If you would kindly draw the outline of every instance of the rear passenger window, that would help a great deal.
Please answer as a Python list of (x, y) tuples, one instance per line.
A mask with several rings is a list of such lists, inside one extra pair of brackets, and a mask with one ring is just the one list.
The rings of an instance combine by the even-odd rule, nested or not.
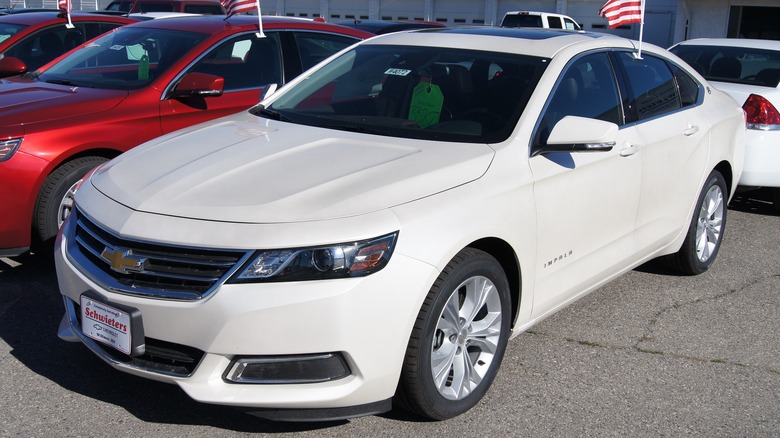
[(632, 98), (629, 104), (629, 110), (637, 120), (643, 120), (676, 110), (682, 107), (681, 101), (673, 75), (665, 61), (655, 57), (645, 54), (642, 59), (636, 59), (633, 53), (624, 52), (619, 54), (618, 58), (622, 64), (627, 75), (627, 79)]
[(698, 82), (694, 80), (691, 76), (681, 69), (675, 67), (675, 71), (674, 76), (680, 93), (681, 103), (683, 107), (685, 107), (696, 104), (698, 100), (700, 88)]
[(562, 21), (560, 17), (553, 17), (551, 16), (547, 18), (549, 28), (562, 29), (563, 27)]

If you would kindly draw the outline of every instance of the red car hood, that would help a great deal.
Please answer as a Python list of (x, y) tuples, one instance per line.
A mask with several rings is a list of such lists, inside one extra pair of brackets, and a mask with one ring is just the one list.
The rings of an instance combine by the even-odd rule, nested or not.
[(110, 90), (68, 86), (18, 78), (0, 79), (0, 127), (10, 127), (20, 125), (28, 126), (41, 122), (81, 116), (105, 111), (114, 107), (127, 97), (128, 92), (124, 90)]

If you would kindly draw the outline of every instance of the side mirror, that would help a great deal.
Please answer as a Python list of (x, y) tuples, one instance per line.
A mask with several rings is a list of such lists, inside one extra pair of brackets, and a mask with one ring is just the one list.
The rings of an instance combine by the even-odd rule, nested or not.
[(619, 127), (614, 123), (594, 119), (575, 116), (566, 116), (554, 125), (546, 144), (533, 146), (531, 156), (557, 152), (600, 152), (609, 151), (615, 146)]
[(0, 78), (8, 77), (23, 74), (27, 72), (27, 66), (21, 59), (13, 57), (4, 57), (0, 59)]
[(214, 75), (203, 73), (189, 73), (183, 76), (172, 92), (172, 97), (184, 97), (195, 96), (212, 97), (222, 95), (224, 90), (224, 78)]

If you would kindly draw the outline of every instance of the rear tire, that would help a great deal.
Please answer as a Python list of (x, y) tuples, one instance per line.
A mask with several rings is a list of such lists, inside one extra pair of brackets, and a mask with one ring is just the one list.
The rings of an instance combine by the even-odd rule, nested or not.
[(42, 244), (55, 237), (64, 220), (69, 216), (73, 203), (73, 197), (77, 183), (90, 170), (108, 160), (102, 157), (91, 156), (74, 159), (63, 164), (51, 173), (44, 182), (36, 202), (34, 217), (33, 231), (34, 235)]
[(510, 332), (511, 300), (506, 275), (497, 260), (485, 252), (473, 249), (464, 249), (450, 262), (431, 288), (418, 315), (407, 349), (395, 402), (400, 407), (424, 417), (436, 420), (451, 418), (467, 411), (479, 402), (489, 388), (496, 375), (504, 354)]
[(686, 237), (681, 248), (678, 252), (667, 259), (669, 266), (678, 272), (689, 275), (695, 275), (705, 272), (715, 260), (721, 244), (726, 223), (727, 215), (727, 186), (724, 178), (719, 172), (713, 171), (707, 179), (700, 194)]
[(776, 213), (780, 213), (780, 188), (772, 188), (771, 190), (772, 196), (773, 208)]

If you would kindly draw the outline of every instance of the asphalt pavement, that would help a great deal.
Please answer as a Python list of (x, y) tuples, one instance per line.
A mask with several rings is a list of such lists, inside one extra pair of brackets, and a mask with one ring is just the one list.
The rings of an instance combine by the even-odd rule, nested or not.
[(652, 264), (639, 267), (510, 341), (499, 375), (485, 398), (476, 408), (459, 417), (441, 422), (424, 421), (401, 412), (328, 423), (278, 423), (261, 420), (226, 407), (201, 404), (190, 400), (178, 387), (137, 378), (111, 369), (80, 344), (64, 343), (55, 334), (63, 312), (53, 267), (47, 257), (35, 255), (0, 259), (0, 436), (38, 437), (158, 437), (227, 437), (252, 435), (318, 437), (396, 437), (473, 436), (477, 437), (668, 436), (780, 437), (780, 218), (766, 201), (766, 194), (760, 191), (741, 194), (731, 204), (723, 247), (711, 270), (697, 277), (675, 276)]

